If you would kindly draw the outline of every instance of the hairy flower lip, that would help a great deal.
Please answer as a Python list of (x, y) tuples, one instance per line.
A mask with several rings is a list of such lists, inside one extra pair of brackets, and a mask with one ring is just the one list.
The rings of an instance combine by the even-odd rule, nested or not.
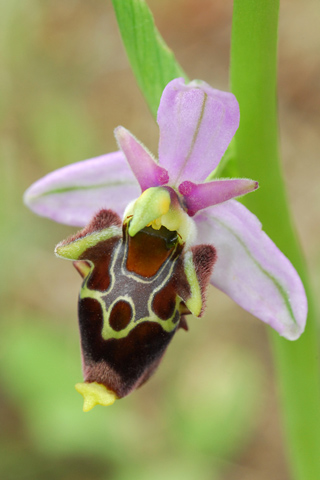
[[(200, 317), (204, 311), (205, 293), (216, 257), (214, 246), (200, 245), (187, 250), (184, 243), (180, 243), (177, 232), (172, 232), (163, 227), (156, 231), (152, 227), (144, 228), (133, 237), (129, 235), (130, 221), (121, 226), (121, 220), (113, 211), (102, 209), (84, 229), (59, 244), (56, 250), (58, 255), (72, 261), (83, 279), (79, 299), (78, 310), (83, 368), (84, 383), (77, 384), (76, 389), (84, 396), (84, 410), (88, 412), (95, 404), (110, 405), (118, 398), (123, 398), (137, 388), (152, 375), (161, 360), (166, 349), (180, 326), (181, 316), (190, 313)], [(182, 319), (181, 328), (186, 328), (186, 322)]]
[(216, 246), (218, 257), (210, 283), (226, 293), (244, 308), (277, 330), (280, 334), (291, 340), (298, 338), (306, 326), (307, 302), (303, 286), (297, 273), (289, 261), (262, 230), (260, 222), (242, 205), (232, 199), (257, 189), (256, 181), (245, 179), (221, 179), (205, 182), (208, 174), (216, 168), (239, 125), (239, 107), (233, 94), (212, 89), (206, 82), (194, 81), (186, 85), (183, 79), (174, 79), (166, 86), (162, 95), (157, 116), (160, 132), (158, 163), (143, 145), (125, 127), (118, 127), (115, 132), (119, 146), (122, 150), (62, 168), (48, 175), (29, 188), (25, 196), (25, 203), (37, 213), (70, 225), (85, 226), (94, 214), (102, 208), (111, 208), (121, 216), (129, 203), (150, 187), (168, 186), (176, 191), (184, 208), (193, 218), (198, 230), (198, 242)]

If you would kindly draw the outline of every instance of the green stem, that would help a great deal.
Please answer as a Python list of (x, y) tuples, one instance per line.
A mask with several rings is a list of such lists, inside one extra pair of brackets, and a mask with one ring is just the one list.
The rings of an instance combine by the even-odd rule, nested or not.
[(281, 170), (278, 148), (278, 130), (276, 94), (277, 88), (277, 36), (279, 5), (279, 0), (234, 0), (231, 58), (231, 87), (240, 104), (241, 122), (234, 144), (238, 168), (242, 176), (259, 180), (261, 188), (254, 194), (245, 198), (245, 203), (261, 220), (265, 230), (280, 248), (290, 259), (298, 271), (306, 287), (309, 303), (309, 313), (306, 331), (297, 342), (289, 342), (274, 334), (270, 336), (278, 382), (287, 447), (291, 468), (292, 478), (302, 480), (320, 480), (320, 391), (316, 318), (314, 306), (311, 296), (305, 262), (296, 236), (288, 206)]

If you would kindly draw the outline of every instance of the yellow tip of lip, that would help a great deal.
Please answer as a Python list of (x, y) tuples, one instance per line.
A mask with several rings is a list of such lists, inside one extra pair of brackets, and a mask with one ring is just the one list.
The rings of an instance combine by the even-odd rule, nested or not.
[(108, 406), (113, 404), (117, 398), (116, 394), (113, 391), (109, 390), (103, 385), (96, 382), (88, 383), (77, 383), (74, 388), (84, 397), (83, 411), (86, 412), (90, 411), (93, 407), (97, 405)]

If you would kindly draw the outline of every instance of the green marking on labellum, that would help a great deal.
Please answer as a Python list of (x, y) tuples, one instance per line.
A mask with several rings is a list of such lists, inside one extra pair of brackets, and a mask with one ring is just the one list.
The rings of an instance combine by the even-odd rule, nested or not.
[(95, 246), (99, 243), (106, 240), (118, 235), (121, 235), (121, 228), (114, 226), (109, 227), (109, 228), (94, 232), (78, 239), (72, 242), (66, 244), (63, 242), (57, 245), (55, 252), (57, 256), (72, 260), (78, 260), (81, 255), (89, 248)]
[(191, 295), (185, 303), (190, 312), (196, 316), (200, 315), (202, 308), (202, 298), (201, 291), (193, 259), (193, 255), (191, 251), (187, 251), (184, 257), (184, 261), (185, 273), (187, 277), (188, 282), (191, 289)]

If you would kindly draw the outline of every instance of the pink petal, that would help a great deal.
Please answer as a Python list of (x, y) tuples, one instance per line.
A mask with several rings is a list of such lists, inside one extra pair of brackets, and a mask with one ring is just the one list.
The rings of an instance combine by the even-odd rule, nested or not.
[(129, 202), (140, 195), (140, 188), (122, 152), (115, 152), (67, 166), (50, 173), (36, 182), (25, 192), (24, 199), (25, 204), (36, 213), (61, 223), (73, 226), (85, 226), (91, 219), (93, 215), (102, 208), (112, 209), (121, 216)]
[(142, 190), (143, 191), (149, 188), (163, 185), (169, 182), (169, 177), (166, 169), (158, 165), (153, 157), (141, 143), (127, 130), (123, 127), (120, 126), (115, 129), (115, 136), (119, 146), (125, 155), (130, 166)]
[(187, 212), (191, 217), (200, 210), (226, 201), (232, 198), (246, 194), (258, 188), (258, 182), (246, 179), (223, 179), (219, 180), (215, 180), (207, 183), (198, 184), (188, 181), (184, 181), (179, 187), (179, 192), (184, 196), (184, 203), (187, 208)]
[(217, 259), (211, 279), (211, 283), (228, 295), (242, 307), (275, 329), (283, 336), (290, 340), (296, 340), (304, 330), (307, 316), (307, 301), (303, 285), (296, 271), (290, 262), (262, 230), (261, 225), (257, 218), (241, 204), (233, 200), (225, 203), (212, 207), (195, 217), (199, 230), (198, 243), (208, 242), (216, 248), (217, 254)]
[(183, 78), (172, 80), (165, 88), (161, 98), (157, 119), (160, 129), (159, 156), (159, 164), (168, 170), (170, 177), (170, 185), (177, 185), (185, 180), (192, 180), (198, 182), (204, 181), (210, 172), (217, 166), (239, 125), (239, 110), (238, 103), (233, 94), (213, 89), (206, 82), (194, 81), (185, 86)]

